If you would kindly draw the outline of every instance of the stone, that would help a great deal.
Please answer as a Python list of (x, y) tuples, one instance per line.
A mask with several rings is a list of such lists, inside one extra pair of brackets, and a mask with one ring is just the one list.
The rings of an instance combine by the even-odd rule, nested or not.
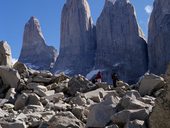
[(170, 65), (169, 65), (167, 70), (166, 72), (165, 79), (167, 83), (168, 84), (164, 87), (165, 91), (158, 97), (157, 98), (155, 101), (155, 107), (153, 109), (152, 113), (150, 114), (149, 121), (149, 128), (169, 128), (170, 126), (170, 120), (169, 122), (170, 116), (170, 106), (169, 108), (170, 104)]
[(117, 125), (113, 124), (114, 125), (107, 126), (104, 128), (119, 128)]
[(0, 76), (2, 80), (3, 84), (3, 86), (7, 87), (16, 88), (17, 88), (18, 85), (20, 80), (20, 76), (18, 72), (15, 70), (9, 67), (4, 66), (0, 66)]
[(74, 106), (71, 112), (80, 120), (84, 122), (86, 122), (87, 118), (86, 115), (86, 111), (89, 111), (83, 107), (77, 106), (75, 108)]
[(104, 89), (102, 88), (100, 88), (93, 91), (90, 91), (86, 93), (84, 93), (84, 97), (87, 99), (89, 99), (93, 100), (93, 101), (98, 103), (101, 102), (101, 98), (105, 97), (104, 96)]
[(9, 116), (9, 114), (5, 111), (1, 109), (0, 110), (0, 118), (5, 118), (5, 116)]
[(92, 83), (82, 76), (78, 75), (80, 76), (75, 76), (72, 78), (70, 80), (68, 84), (68, 91), (71, 95), (75, 95), (77, 91), (78, 92), (87, 92), (91, 90), (96, 86), (92, 84)]
[(57, 93), (47, 96), (44, 97), (44, 98), (50, 101), (53, 101), (54, 103), (59, 101), (59, 100), (64, 98), (64, 93), (62, 92), (58, 93)]
[(124, 128), (147, 128), (144, 121), (140, 120), (136, 120), (128, 122)]
[(64, 128), (68, 127), (75, 128), (84, 128), (85, 126), (82, 122), (75, 117), (71, 112), (62, 112), (58, 113), (54, 116), (52, 117), (48, 123), (49, 127), (47, 128), (55, 128), (53, 127), (60, 128)]
[(40, 98), (37, 94), (33, 93), (31, 93), (29, 94), (28, 92), (28, 96), (27, 105), (37, 105), (42, 106), (41, 101), (40, 103)]
[(89, 6), (87, 0), (67, 0), (64, 6), (62, 11), (61, 22), (61, 41), (60, 39), (61, 44), (59, 56), (57, 60), (54, 68), (54, 72), (58, 73), (60, 72), (64, 72), (65, 74), (74, 75), (80, 74), (85, 75), (90, 71), (93, 69), (94, 63), (95, 54), (96, 46), (95, 31), (95, 27), (92, 20)]
[(155, 0), (153, 6), (153, 10), (150, 18), (148, 32), (148, 44), (149, 62), (149, 71), (152, 73), (159, 75), (165, 73), (168, 65), (170, 61), (170, 49), (169, 51), (170, 46), (169, 42), (170, 38), (170, 25), (169, 27), (170, 19), (170, 13), (169, 15), (170, 10), (169, 6), (170, 2), (169, 0)]
[(120, 106), (124, 108), (122, 109), (134, 109), (132, 110), (139, 109), (143, 109), (143, 108), (147, 109), (152, 110), (152, 106), (141, 101), (136, 99), (136, 98), (131, 97), (127, 96), (124, 96), (121, 101), (120, 104), (122, 105)]
[(58, 55), (57, 56), (57, 52), (55, 48), (51, 46), (47, 46), (43, 35), (41, 29), (40, 24), (37, 18), (33, 17), (32, 16), (26, 24), (24, 30), (23, 42), (22, 49), (19, 58), (19, 60), (17, 61), (21, 62), (34, 69), (48, 70), (52, 68), (53, 67)]
[(66, 103), (61, 102), (63, 101), (58, 101), (58, 102), (54, 104), (54, 110), (57, 111), (66, 111), (71, 109), (71, 105)]
[(28, 85), (27, 83), (27, 88), (30, 89), (32, 89), (34, 92), (35, 93), (40, 96), (42, 96), (40, 97), (46, 96), (47, 88), (45, 86), (41, 85), (38, 83), (29, 83)]
[(16, 101), (15, 104), (15, 110), (23, 109), (25, 106), (29, 96), (25, 93), (22, 94), (18, 96)]
[(119, 102), (120, 98), (119, 100), (119, 97), (111, 97), (109, 98), (104, 101), (93, 106), (89, 112), (87, 119), (86, 127), (105, 127), (106, 124), (110, 122), (111, 117), (115, 112), (116, 114), (116, 107)]
[(68, 76), (63, 73), (59, 73), (61, 74), (56, 74), (53, 78), (53, 83), (57, 83), (57, 84), (70, 79)]
[(153, 95), (153, 93), (161, 88), (165, 85), (165, 82), (163, 78), (159, 76), (152, 74), (148, 74), (144, 75), (144, 77), (140, 80), (139, 85), (139, 92), (142, 96), (147, 95)]
[(50, 83), (52, 79), (51, 78), (47, 78), (40, 76), (35, 76), (34, 78), (33, 76), (32, 82), (42, 83), (49, 84)]
[(86, 99), (83, 97), (80, 96), (82, 95), (77, 95), (79, 96), (74, 97), (70, 100), (70, 104), (74, 104), (80, 106), (85, 106), (87, 103)]
[(102, 72), (104, 81), (106, 81), (110, 83), (112, 83), (111, 78), (112, 71), (118, 74), (119, 78), (120, 79), (128, 83), (133, 83), (137, 82), (138, 78), (144, 74), (147, 71), (148, 67), (148, 63), (147, 44), (144, 38), (142, 31), (139, 26), (136, 19), (135, 11), (132, 5), (129, 1), (130, 0), (105, 0), (105, 4), (101, 14), (97, 20), (96, 27), (97, 42), (97, 46), (95, 64), (95, 68), (96, 70), (100, 69)]
[(147, 119), (149, 116), (149, 112), (145, 109), (138, 109), (136, 110), (124, 110), (117, 113), (112, 116), (111, 119), (112, 120), (114, 124), (121, 124), (125, 125), (128, 121), (132, 121), (137, 119), (139, 120), (143, 120), (143, 121)]
[(20, 75), (24, 77), (28, 77), (29, 75), (28, 69), (26, 65), (22, 63), (17, 61), (13, 66), (14, 69), (17, 70)]
[(0, 65), (2, 65), (12, 67), (12, 60), (11, 49), (9, 45), (6, 41), (0, 41)]
[(25, 122), (18, 120), (14, 122), (5, 122), (7, 121), (1, 122), (0, 120), (0, 126), (1, 124), (2, 128), (27, 128), (26, 124), (25, 123)]
[(6, 94), (5, 99), (12, 100), (16, 99), (15, 98), (16, 93), (15, 88), (10, 88)]

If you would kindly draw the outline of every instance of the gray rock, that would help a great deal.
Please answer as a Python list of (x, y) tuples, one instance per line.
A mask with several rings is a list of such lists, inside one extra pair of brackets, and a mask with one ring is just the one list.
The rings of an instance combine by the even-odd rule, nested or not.
[(40, 98), (37, 94), (33, 93), (31, 93), (29, 94), (28, 92), (28, 96), (27, 105), (37, 105), (42, 106), (41, 101), (40, 103)]
[(61, 38), (60, 51), (59, 56), (56, 62), (55, 69), (54, 67), (55, 72), (64, 72), (71, 75), (78, 74), (86, 75), (93, 68), (94, 64), (95, 51), (96, 47), (95, 36), (95, 27), (93, 24), (92, 17), (91, 19), (90, 9), (87, 0), (67, 0), (64, 6), (62, 11), (61, 30)]
[(86, 127), (94, 127), (103, 128), (106, 124), (110, 122), (111, 117), (115, 112), (116, 114), (116, 110), (115, 108), (118, 103), (120, 99), (117, 97), (111, 97), (102, 102), (93, 106), (89, 113), (86, 125)]
[(84, 97), (87, 99), (89, 99), (93, 100), (93, 101), (98, 103), (101, 102), (101, 98), (103, 98), (105, 96), (104, 91), (104, 89), (102, 88), (100, 88), (93, 91), (90, 91), (86, 93), (84, 93)]
[(149, 61), (149, 68), (150, 72), (159, 75), (165, 72), (167, 67), (170, 61), (170, 46), (169, 42), (170, 38), (170, 25), (169, 27), (170, 19), (170, 7), (169, 9), (170, 1), (168, 0), (155, 0), (154, 3), (153, 10), (150, 19), (149, 23), (148, 40)]
[(48, 46), (46, 45), (45, 40), (43, 36), (39, 22), (35, 17), (31, 17), (27, 23), (26, 23), (24, 31), (23, 44), (19, 59), (19, 62), (21, 62), (34, 69), (48, 69), (52, 68), (56, 60), (57, 56), (57, 52), (54, 47)]
[(170, 120), (169, 122), (170, 116), (170, 106), (169, 108), (170, 104), (170, 64), (168, 67), (168, 71), (167, 69), (165, 78), (167, 83), (167, 86), (164, 87), (165, 91), (158, 97), (157, 98), (155, 102), (155, 107), (153, 109), (152, 113), (150, 114), (149, 121), (149, 128), (169, 128), (170, 126)]
[(82, 76), (78, 75), (80, 76), (75, 76), (69, 81), (68, 86), (68, 91), (71, 95), (75, 95), (77, 91), (78, 92), (87, 92), (91, 90), (96, 86), (92, 84), (92, 83)]
[(54, 116), (52, 117), (48, 123), (49, 127), (47, 128), (64, 128), (68, 127), (75, 128), (83, 128), (85, 127), (83, 123), (79, 120), (70, 112), (61, 112), (59, 113), (58, 113)]
[(128, 121), (132, 121), (136, 119), (140, 120), (144, 120), (143, 121), (147, 119), (149, 116), (149, 112), (145, 109), (139, 109), (135, 110), (124, 110), (117, 113), (112, 116), (111, 118), (113, 122), (113, 123), (118, 124), (123, 124), (125, 125)]
[(0, 120), (0, 126), (1, 124), (2, 128), (27, 128), (27, 127), (25, 123), (25, 122), (17, 120), (18, 121), (12, 122), (7, 122), (3, 121), (2, 123)]
[(4, 65), (7, 66), (12, 67), (12, 60), (11, 49), (7, 42), (5, 41), (0, 41), (0, 65)]
[(77, 95), (79, 96), (74, 97), (70, 100), (70, 104), (74, 104), (80, 106), (85, 106), (87, 102), (85, 98), (83, 97), (80, 96), (82, 95)]
[(9, 67), (5, 66), (0, 66), (0, 76), (2, 80), (3, 84), (3, 86), (7, 87), (16, 88), (17, 88), (18, 85), (20, 80), (20, 76), (18, 72), (15, 70)]
[(25, 64), (24, 64), (20, 62), (16, 62), (13, 66), (14, 69), (17, 70), (20, 75), (24, 77), (28, 77), (29, 75), (28, 69)]
[(141, 120), (136, 120), (128, 122), (124, 128), (146, 128), (145, 122)]
[(130, 0), (106, 0), (104, 8), (100, 16), (97, 21), (96, 27), (97, 41), (97, 47), (95, 65), (95, 69), (99, 69), (99, 70), (103, 71), (103, 79), (106, 81), (111, 82), (111, 78), (110, 73), (111, 75), (112, 70), (117, 73), (120, 77), (120, 79), (124, 81), (129, 83), (136, 82), (140, 76), (144, 74), (147, 70), (148, 61), (147, 58), (147, 45), (141, 30), (138, 24), (137, 23), (134, 9), (132, 5), (129, 1)]
[(28, 95), (26, 93), (22, 93), (24, 94), (19, 95), (15, 103), (15, 110), (23, 109), (25, 106), (28, 99)]
[(43, 97), (44, 98), (50, 101), (53, 101), (54, 103), (59, 101), (59, 100), (64, 98), (64, 93), (62, 92), (58, 93), (57, 93)]
[(147, 95), (152, 95), (153, 93), (154, 92), (162, 88), (165, 84), (165, 82), (163, 78), (159, 76), (152, 74), (147, 74), (143, 76), (143, 77), (139, 82), (139, 92), (142, 96)]

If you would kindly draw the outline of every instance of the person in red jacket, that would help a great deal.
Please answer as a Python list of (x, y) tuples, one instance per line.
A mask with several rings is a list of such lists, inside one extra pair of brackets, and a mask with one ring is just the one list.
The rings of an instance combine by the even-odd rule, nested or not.
[(102, 81), (102, 76), (100, 71), (99, 71), (96, 76), (95, 78), (96, 82), (101, 83)]

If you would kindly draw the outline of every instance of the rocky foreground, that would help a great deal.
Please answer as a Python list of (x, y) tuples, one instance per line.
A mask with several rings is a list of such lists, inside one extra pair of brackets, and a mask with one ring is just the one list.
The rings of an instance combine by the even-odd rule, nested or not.
[[(121, 81), (117, 82), (117, 87), (114, 88), (106, 83), (98, 83), (94, 84), (83, 76), (79, 75), (73, 77), (69, 77), (63, 74), (54, 75), (47, 71), (38, 71), (28, 68), (23, 64), (19, 62), (15, 63), (13, 66), (9, 66), (10, 59), (9, 54), (2, 54), (1, 59), (9, 60), (2, 63), (0, 67), (0, 114), (0, 126), (3, 128), (64, 128), (128, 128), (169, 128), (170, 126), (169, 120), (170, 110), (170, 83), (169, 85), (170, 77), (170, 67), (166, 74), (161, 77), (153, 74), (146, 74), (141, 78), (137, 84), (129, 86), (128, 84)], [(1, 49), (6, 49), (3, 44)]]

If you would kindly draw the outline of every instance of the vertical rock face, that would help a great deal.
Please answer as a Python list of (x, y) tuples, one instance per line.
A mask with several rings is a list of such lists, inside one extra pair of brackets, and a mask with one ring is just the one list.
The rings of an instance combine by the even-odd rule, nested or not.
[(60, 53), (55, 66), (55, 72), (65, 71), (65, 73), (68, 73), (72, 75), (75, 74), (79, 74), (79, 73), (84, 75), (92, 69), (94, 65), (94, 61), (96, 45), (95, 38), (95, 27), (92, 20), (89, 6), (87, 2), (87, 0), (67, 0), (64, 6), (62, 11), (61, 30), (61, 36)]
[(154, 5), (153, 12), (152, 12), (149, 24), (148, 44), (149, 54), (149, 61), (150, 59), (149, 66), (149, 70), (153, 73), (158, 74), (165, 73), (168, 63), (170, 63), (170, 1), (168, 0), (155, 0)]
[(127, 82), (133, 82), (135, 81), (142, 75), (147, 71), (147, 65), (148, 61), (147, 56), (147, 45), (144, 39), (143, 33), (142, 32), (137, 23), (134, 9), (133, 7), (128, 0), (106, 0), (104, 8), (100, 16), (97, 21), (96, 29), (97, 37), (97, 48), (95, 66), (96, 69), (104, 70), (105, 74), (105, 80), (109, 81), (111, 78), (110, 74), (112, 71), (117, 72), (121, 79)]
[(24, 63), (28, 66), (30, 66), (35, 69), (50, 69), (54, 64), (56, 60), (57, 56), (57, 52), (54, 47), (48, 46), (46, 45), (45, 40), (43, 36), (39, 22), (35, 17), (31, 17), (29, 21), (26, 23), (24, 31), (23, 44), (19, 59), (19, 61)]
[(11, 49), (7, 42), (5, 41), (0, 41), (0, 65), (3, 65), (11, 67), (12, 65), (12, 58), (11, 55), (12, 57), (11, 53)]

